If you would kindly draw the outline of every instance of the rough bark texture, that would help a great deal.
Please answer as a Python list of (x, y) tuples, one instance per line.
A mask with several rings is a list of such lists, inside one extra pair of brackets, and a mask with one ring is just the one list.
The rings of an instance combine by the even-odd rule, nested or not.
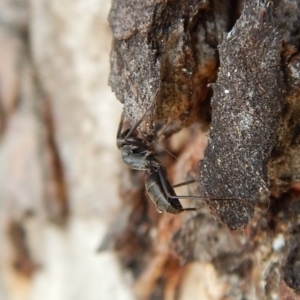
[[(207, 83), (215, 79), (218, 60), (214, 49), (221, 42), (222, 32), (228, 30), (231, 21), (229, 12), (232, 8), (230, 3), (225, 1), (221, 4), (217, 1), (210, 3), (206, 1), (148, 1), (144, 2), (136, 1), (125, 2), (121, 1), (113, 1), (109, 19), (114, 35), (113, 49), (111, 55), (111, 65), (110, 84), (117, 97), (124, 105), (125, 114), (131, 123), (136, 123), (146, 109), (151, 108), (148, 115), (148, 125), (140, 129), (147, 133), (152, 133), (156, 121), (165, 122), (175, 122), (180, 126), (190, 124), (196, 119), (201, 120), (205, 125), (209, 119), (209, 104), (206, 99), (210, 93)], [(198, 111), (199, 103), (203, 106)]]
[[(229, 217), (218, 210), (222, 202), (210, 202), (214, 215), (203, 200), (182, 201), (183, 205), (201, 207), (198, 212), (178, 215), (159, 214), (145, 193), (145, 173), (129, 170), (122, 162), (116, 145), (116, 134), (121, 108), (107, 85), (111, 36), (108, 21), (109, 3), (104, 0), (29, 0), (2, 0), (0, 4), (0, 281), (0, 299), (66, 300), (197, 299), (299, 299), (300, 291), (299, 265), (300, 261), (300, 187), (299, 183), (300, 57), (298, 53), (300, 42), (300, 0), (265, 2), (256, 1), (245, 7), (243, 1), (215, 0), (147, 1), (113, 0), (109, 20), (113, 33), (110, 82), (131, 124), (135, 123), (148, 108), (148, 118), (139, 127), (146, 135), (155, 133), (157, 123), (175, 123), (164, 131), (166, 136), (184, 126), (188, 126), (168, 139), (156, 141), (155, 152), (166, 167), (170, 182), (177, 183), (198, 175), (200, 161), (209, 162), (210, 169), (201, 169), (201, 180), (196, 184), (176, 190), (179, 195), (213, 195), (215, 191), (223, 197), (229, 194), (218, 178), (229, 180), (243, 210), (250, 216), (238, 222), (230, 217), (236, 211), (229, 208)], [(264, 117), (255, 119), (263, 126), (257, 127), (248, 121), (250, 112), (255, 116), (261, 113)], [(228, 149), (226, 131), (237, 141)], [(224, 157), (220, 168), (213, 155)], [(261, 98), (268, 99), (267, 106), (259, 108)], [(282, 99), (283, 107), (278, 116), (276, 106)], [(248, 222), (247, 227), (232, 231), (227, 227), (242, 227)], [(253, 89), (256, 93), (252, 103), (249, 94)], [(224, 124), (224, 130), (216, 129), (219, 121)], [(236, 74), (231, 72), (235, 65), (240, 66)], [(269, 191), (262, 198), (260, 188)], [(218, 152), (211, 150), (213, 144), (219, 147)], [(210, 141), (205, 156), (204, 151), (210, 135)], [(241, 168), (235, 157), (243, 161)], [(233, 128), (239, 128), (240, 135), (236, 134)], [(230, 97), (240, 93), (245, 97)], [(277, 134), (275, 145), (273, 137), (276, 130)], [(248, 138), (258, 144), (247, 143)]]
[(220, 63), (217, 82), (213, 85), (214, 95), (211, 101), (213, 115), (208, 145), (205, 151), (205, 158), (200, 164), (200, 175), (198, 179), (199, 188), (209, 200), (208, 203), (214, 215), (232, 229), (246, 226), (248, 222), (252, 217), (257, 200), (265, 193), (268, 187), (268, 172), (267, 165), (270, 160), (271, 152), (277, 143), (279, 128), (284, 105), (283, 74), (281, 67), (281, 53), (282, 43), (277, 24), (271, 5), (252, 2), (245, 5), (242, 15), (219, 47)]
[[(174, 122), (183, 127), (196, 120), (202, 124), (172, 136), (170, 140), (160, 142), (179, 159), (173, 159), (156, 146), (156, 152), (167, 168), (170, 181), (176, 183), (186, 179), (186, 174), (196, 176), (198, 164), (201, 160), (197, 180), (200, 195), (206, 198), (207, 205), (198, 212), (175, 217), (168, 215), (159, 216), (154, 213), (154, 207), (149, 206), (142, 191), (134, 195), (128, 195), (129, 185), (137, 190), (139, 185), (143, 185), (145, 178), (135, 172), (129, 177), (124, 178), (121, 192), (126, 200), (126, 207), (132, 207), (129, 214), (120, 213), (118, 220), (122, 220), (123, 227), (114, 226), (101, 248), (112, 247), (118, 250), (125, 267), (131, 269), (136, 281), (135, 290), (139, 299), (299, 299), (299, 276), (299, 119), (300, 96), (299, 57), (299, 1), (179, 1), (154, 1), (141, 6), (133, 2), (131, 23), (126, 21), (129, 17), (120, 13), (126, 6), (124, 0), (113, 1), (110, 21), (114, 34), (114, 41), (111, 55), (111, 72), (110, 83), (118, 98), (124, 105), (124, 110), (130, 123), (134, 124), (153, 102), (155, 109), (150, 111), (147, 120), (139, 128), (146, 134), (152, 133), (157, 122)], [(155, 56), (155, 63), (147, 74), (142, 66), (137, 67), (134, 62), (142, 59), (131, 55), (137, 51), (137, 39), (139, 53), (146, 53), (142, 58), (151, 57), (146, 63), (150, 63)], [(203, 153), (208, 139), (202, 130), (211, 120), (208, 145)], [(151, 91), (134, 93), (149, 87), (152, 82), (156, 84)], [(190, 194), (197, 195), (196, 188), (190, 188)], [(194, 92), (189, 98), (183, 91)], [(128, 239), (136, 241), (127, 246)], [(198, 206), (204, 206), (200, 201), (195, 200)], [(187, 191), (177, 191), (181, 196)], [(188, 70), (189, 77), (181, 70)], [(209, 99), (211, 103), (211, 110), (207, 105)], [(141, 29), (137, 24), (143, 24)]]

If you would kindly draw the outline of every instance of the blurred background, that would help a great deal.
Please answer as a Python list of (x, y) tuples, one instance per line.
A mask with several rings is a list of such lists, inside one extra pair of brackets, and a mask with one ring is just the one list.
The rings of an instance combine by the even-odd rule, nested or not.
[(122, 165), (116, 145), (116, 132), (122, 108), (108, 85), (109, 57), (111, 38), (107, 17), (110, 7), (110, 1), (104, 0), (28, 0), (0, 0), (0, 7), (0, 290), (0, 300), (30, 299), (35, 300), (134, 299), (126, 283), (130, 281), (123, 273), (113, 252), (107, 251), (96, 253), (119, 206), (117, 179)]

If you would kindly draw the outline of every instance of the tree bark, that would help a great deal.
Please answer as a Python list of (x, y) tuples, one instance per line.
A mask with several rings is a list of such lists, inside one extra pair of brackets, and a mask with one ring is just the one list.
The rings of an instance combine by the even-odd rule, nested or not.
[[(299, 173), (299, 83), (300, 1), (235, 1), (201, 0), (162, 1), (114, 0), (109, 14), (110, 3), (103, 0), (62, 1), (58, 0), (3, 0), (0, 4), (0, 293), (0, 299), (86, 300), (177, 299), (299, 299), (300, 292)], [(181, 201), (184, 207), (199, 207), (197, 212), (177, 215), (159, 214), (145, 192), (146, 173), (129, 169), (122, 161), (116, 145), (116, 132), (122, 109), (107, 86), (107, 78), (122, 106), (130, 127), (147, 111), (147, 117), (138, 129), (145, 137), (160, 133), (154, 145), (155, 153), (167, 169), (169, 181), (173, 184), (197, 177), (197, 184), (176, 189), (178, 195), (201, 195), (205, 200)], [(111, 37), (107, 16), (113, 33), (110, 77), (109, 72), (109, 56)], [(225, 203), (221, 198), (229, 198)]]
[[(198, 194), (194, 187), (190, 194), (203, 196), (207, 205), (196, 213), (185, 213), (180, 216), (156, 215), (143, 194), (144, 177), (134, 171), (124, 178), (121, 190), (126, 208), (126, 221), (122, 223), (122, 229), (113, 227), (104, 244), (117, 250), (125, 267), (132, 271), (136, 280), (135, 291), (140, 299), (184, 299), (189, 297), (203, 299), (298, 299), (300, 291), (299, 248), (299, 87), (299, 1), (265, 1), (182, 1), (164, 2), (148, 1), (142, 4), (138, 1), (125, 2), (121, 0), (114, 0), (109, 18), (114, 37), (111, 59), (110, 84), (118, 99), (123, 103), (125, 115), (132, 127), (147, 110), (147, 119), (138, 127), (145, 137), (155, 133), (156, 124), (176, 124), (177, 129), (199, 122), (188, 130), (158, 143), (179, 158), (171, 158), (155, 144), (155, 152), (167, 168), (169, 181), (177, 183), (189, 176), (197, 177)], [(208, 145), (203, 154), (207, 141), (204, 130), (210, 126)], [(124, 212), (120, 212), (116, 220), (124, 219)], [(132, 188), (136, 190), (134, 194), (127, 193)], [(201, 204), (195, 200), (196, 206)]]

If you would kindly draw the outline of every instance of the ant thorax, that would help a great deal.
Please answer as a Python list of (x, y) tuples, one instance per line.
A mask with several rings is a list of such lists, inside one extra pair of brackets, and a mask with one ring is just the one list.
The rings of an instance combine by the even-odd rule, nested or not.
[(137, 170), (147, 171), (149, 174), (145, 182), (146, 191), (156, 206), (159, 211), (174, 214), (178, 214), (187, 210), (196, 210), (196, 208), (183, 208), (178, 198), (190, 198), (190, 196), (177, 196), (167, 177), (167, 171), (154, 149), (153, 145), (154, 137), (150, 136), (145, 136), (137, 133), (137, 129), (145, 116), (132, 127), (122, 131), (124, 120), (124, 114), (123, 112), (120, 122), (117, 134), (117, 145), (121, 153), (123, 161), (132, 169)]

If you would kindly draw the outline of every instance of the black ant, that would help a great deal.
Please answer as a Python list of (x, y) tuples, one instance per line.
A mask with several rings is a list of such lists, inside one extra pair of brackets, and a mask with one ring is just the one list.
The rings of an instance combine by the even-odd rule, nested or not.
[[(145, 181), (146, 192), (157, 207), (158, 212), (167, 212), (173, 214), (178, 214), (187, 211), (196, 211), (200, 208), (195, 207), (183, 208), (179, 200), (180, 198), (185, 199), (194, 199), (205, 200), (211, 208), (209, 201), (227, 201), (225, 207), (228, 215), (235, 214), (238, 212), (233, 211), (229, 203), (232, 201), (239, 201), (243, 202), (244, 209), (250, 209), (250, 215), (254, 205), (245, 199), (240, 199), (236, 197), (228, 198), (216, 198), (193, 196), (180, 196), (176, 195), (174, 188), (195, 182), (195, 180), (188, 181), (172, 186), (167, 177), (167, 171), (163, 164), (156, 155), (152, 145), (154, 141), (154, 137), (149, 135), (142, 138), (138, 137), (137, 129), (146, 116), (147, 110), (140, 120), (132, 127), (122, 131), (124, 120), (124, 113), (122, 113), (117, 134), (117, 145), (121, 153), (123, 161), (131, 168), (137, 170), (143, 170), (148, 172), (149, 174)], [(235, 229), (239, 226), (231, 226), (230, 224), (226, 223), (231, 229)], [(218, 214), (218, 211), (214, 210), (214, 214)], [(221, 221), (223, 219), (219, 216)]]
[(131, 169), (148, 171), (149, 175), (146, 179), (145, 184), (146, 191), (147, 193), (155, 204), (159, 212), (167, 212), (173, 214), (178, 214), (184, 211), (196, 211), (198, 208), (183, 208), (178, 198), (198, 198), (200, 197), (186, 196), (177, 196), (175, 192), (174, 188), (194, 182), (196, 180), (192, 180), (172, 186), (168, 180), (166, 169), (160, 160), (156, 156), (152, 146), (153, 139), (152, 137), (144, 138), (139, 138), (137, 135), (137, 129), (145, 117), (147, 112), (142, 117), (133, 127), (129, 128), (122, 132), (122, 129), (124, 121), (124, 113), (122, 113), (117, 133), (117, 146), (121, 152), (122, 158), (125, 164), (127, 164)]

